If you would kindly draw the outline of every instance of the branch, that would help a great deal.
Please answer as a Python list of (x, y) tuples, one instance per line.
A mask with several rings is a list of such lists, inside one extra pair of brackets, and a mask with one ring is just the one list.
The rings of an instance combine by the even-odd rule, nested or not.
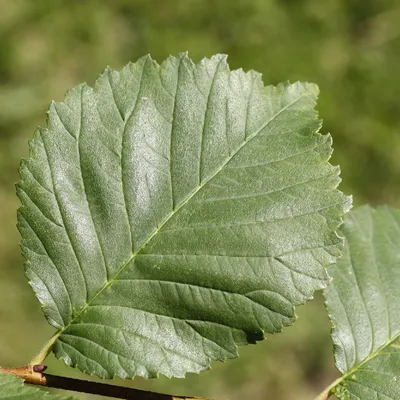
[(192, 397), (187, 397), (177, 396), (153, 392), (107, 384), (71, 378), (46, 374), (42, 373), (47, 367), (43, 365), (36, 365), (34, 366), (27, 366), (19, 368), (5, 369), (0, 368), (0, 372), (12, 374), (24, 380), (25, 383), (66, 390), (111, 397), (129, 400), (211, 400)]

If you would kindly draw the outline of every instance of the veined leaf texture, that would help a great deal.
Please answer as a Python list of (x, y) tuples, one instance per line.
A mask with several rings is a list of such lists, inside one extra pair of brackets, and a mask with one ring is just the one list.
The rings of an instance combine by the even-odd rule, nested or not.
[(237, 346), (262, 340), (265, 334), (278, 332), (295, 321), (294, 307), (309, 300), (315, 290), (325, 287), (329, 280), (325, 267), (334, 262), (339, 254), (342, 241), (335, 232), (351, 202), (338, 190), (339, 170), (328, 163), (332, 151), (330, 135), (319, 134), (321, 124), (314, 109), (319, 89), (313, 84), (299, 83), (265, 87), (258, 72), (229, 71), (225, 56), (218, 55), (195, 64), (184, 53), (158, 64), (147, 56), (117, 72), (107, 68), (92, 88), (84, 84), (69, 91), (63, 103), (52, 103), (49, 111), (47, 128), (39, 128), (30, 144), (30, 158), (22, 162), (17, 191), (22, 204), (18, 218), (27, 277), (41, 303), (48, 322), (59, 331), (53, 347), (56, 356), (88, 373), (104, 377), (156, 377), (160, 373), (169, 377), (182, 377), (188, 372), (197, 372), (208, 369), (211, 361), (237, 357)]

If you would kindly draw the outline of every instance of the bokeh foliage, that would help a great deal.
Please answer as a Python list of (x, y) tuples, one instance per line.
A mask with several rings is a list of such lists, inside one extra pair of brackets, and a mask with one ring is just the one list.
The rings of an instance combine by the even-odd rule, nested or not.
[[(19, 160), (28, 153), (27, 139), (31, 138), (36, 126), (45, 124), (45, 111), (51, 98), (60, 101), (67, 89), (86, 79), (90, 85), (107, 64), (117, 69), (147, 53), (159, 61), (172, 54), (187, 50), (194, 60), (217, 53), (228, 53), (231, 68), (254, 69), (263, 73), (265, 83), (304, 80), (317, 83), (321, 90), (319, 110), (324, 122), (323, 132), (332, 132), (335, 151), (332, 162), (342, 165), (343, 191), (354, 194), (355, 205), (365, 202), (400, 204), (400, 104), (398, 97), (400, 85), (400, 6), (396, 0), (234, 0), (109, 0), (0, 0), (0, 251), (1, 257), (0, 280), (0, 345), (2, 366), (25, 363), (52, 332), (43, 318), (37, 302), (24, 279), (18, 245), (19, 237), (15, 226), (18, 203), (14, 191)], [(293, 327), (257, 346), (250, 346), (241, 350), (242, 359), (215, 366), (214, 370), (185, 380), (135, 381), (134, 385), (161, 390), (234, 399), (243, 397), (283, 399), (287, 398), (308, 399), (335, 376), (329, 339), (329, 325), (320, 300), (299, 309), (300, 320)], [(70, 372), (57, 363), (50, 362), (55, 371), (61, 373)]]

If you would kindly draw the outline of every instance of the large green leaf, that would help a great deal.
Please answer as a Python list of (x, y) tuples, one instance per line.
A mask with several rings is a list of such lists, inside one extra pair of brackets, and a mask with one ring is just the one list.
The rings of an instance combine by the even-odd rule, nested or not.
[(74, 400), (71, 397), (67, 398), (56, 395), (51, 395), (37, 388), (32, 386), (28, 386), (24, 385), (23, 380), (14, 376), (10, 374), (5, 374), (0, 372), (0, 399), (4, 400)]
[(340, 399), (384, 400), (389, 399), (400, 400), (400, 210), (388, 207), (382, 207), (375, 209), (365, 206), (349, 213), (343, 228), (346, 242), (343, 258), (335, 265), (328, 269), (333, 278), (333, 283), (325, 291), (327, 308), (333, 325), (332, 334), (336, 366), (344, 375), (334, 384), (332, 391)]
[(342, 241), (335, 232), (350, 201), (337, 190), (339, 169), (327, 163), (331, 153), (331, 138), (318, 133), (321, 125), (314, 110), (318, 88), (311, 84), (283, 84), (276, 87), (264, 87), (260, 75), (254, 72), (229, 71), (225, 56), (216, 56), (194, 65), (185, 54), (169, 58), (160, 66), (148, 56), (118, 72), (108, 69), (99, 77), (93, 89), (84, 84), (71, 90), (63, 103), (53, 103), (50, 108), (47, 129), (38, 129), (30, 147), (30, 159), (22, 162), (18, 194), (22, 203), (18, 218), (27, 275), (51, 324), (60, 331), (53, 348), (56, 356), (86, 372), (103, 377), (155, 377), (160, 373), (181, 378), (187, 372), (197, 372), (208, 368), (211, 361), (237, 357), (237, 345), (263, 340), (265, 332), (274, 333), (295, 320), (294, 307), (311, 298), (314, 290), (324, 287), (328, 280), (325, 266), (335, 261)]

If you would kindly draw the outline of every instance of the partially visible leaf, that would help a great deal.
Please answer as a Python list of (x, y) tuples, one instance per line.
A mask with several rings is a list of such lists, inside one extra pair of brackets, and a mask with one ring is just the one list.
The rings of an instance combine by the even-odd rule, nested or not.
[(332, 336), (336, 366), (343, 373), (343, 377), (337, 382), (333, 390), (338, 399), (384, 400), (391, 399), (396, 400), (400, 399), (400, 210), (389, 207), (380, 207), (376, 209), (365, 206), (349, 213), (342, 229), (346, 240), (343, 258), (327, 270), (333, 278), (333, 283), (324, 291), (327, 308), (333, 327)]
[(18, 378), (13, 375), (9, 374), (5, 374), (0, 372), (0, 399), (9, 400), (75, 400), (71, 397), (66, 398), (58, 395), (53, 395), (48, 393), (33, 386), (24, 385), (22, 379)]
[(185, 54), (167, 59), (161, 67), (147, 56), (118, 72), (108, 69), (99, 77), (93, 89), (83, 84), (71, 90), (63, 103), (53, 103), (49, 110), (48, 129), (38, 129), (30, 147), (30, 159), (22, 162), (18, 194), (22, 203), (18, 218), (27, 275), (51, 324), (60, 331), (54, 346), (56, 356), (88, 373), (104, 377), (155, 377), (160, 373), (181, 378), (187, 372), (198, 372), (208, 368), (212, 359), (223, 360), (237, 356), (237, 345), (263, 340), (265, 332), (274, 333), (295, 320), (294, 307), (310, 299), (314, 290), (324, 287), (329, 279), (325, 269), (340, 253), (341, 240), (335, 232), (350, 201), (337, 190), (339, 170), (328, 163), (331, 153), (331, 138), (318, 133), (321, 125), (314, 109), (318, 88), (311, 84), (283, 84), (276, 87), (264, 87), (260, 75), (254, 72), (229, 71), (225, 56), (216, 56), (194, 65)]

